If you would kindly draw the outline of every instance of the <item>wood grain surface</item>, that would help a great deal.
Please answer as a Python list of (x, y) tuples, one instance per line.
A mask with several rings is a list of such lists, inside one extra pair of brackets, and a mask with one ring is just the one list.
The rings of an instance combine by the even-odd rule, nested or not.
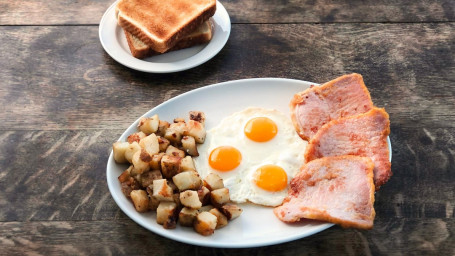
[[(221, 52), (205, 64), (183, 72), (167, 74), (152, 74), (135, 71), (115, 62), (102, 48), (98, 35), (98, 21), (113, 1), (0, 1), (0, 255), (307, 255), (455, 255), (455, 2), (446, 0), (436, 1), (336, 1), (320, 0), (274, 1), (221, 1), (231, 16), (232, 28), (229, 40)], [(342, 229), (336, 226), (315, 235), (292, 242), (259, 248), (219, 249), (187, 245), (161, 237), (139, 226), (123, 213), (112, 199), (106, 184), (106, 165), (112, 144), (134, 120), (155, 106), (182, 93), (211, 84), (232, 80), (261, 77), (277, 77), (298, 79), (322, 83), (352, 71), (362, 74), (376, 106), (386, 108), (391, 120), (392, 164), (393, 177), (375, 195), (376, 220), (373, 230)]]

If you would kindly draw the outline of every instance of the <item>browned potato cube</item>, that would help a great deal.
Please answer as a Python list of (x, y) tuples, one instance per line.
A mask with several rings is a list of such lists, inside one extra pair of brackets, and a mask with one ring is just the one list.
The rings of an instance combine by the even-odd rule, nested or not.
[(178, 209), (181, 209), (183, 206), (180, 200), (180, 193), (176, 192), (178, 193), (174, 193), (173, 196), (174, 201), (176, 204)]
[(185, 157), (185, 153), (184, 151), (177, 148), (171, 145), (170, 144), (167, 148), (165, 153), (168, 155), (177, 156), (182, 158)]
[(172, 189), (174, 193), (179, 192), (178, 188), (172, 180), (167, 180), (168, 184)]
[(207, 205), (210, 201), (210, 190), (204, 186), (203, 186), (196, 192), (198, 192), (199, 200), (201, 201), (202, 205)]
[(193, 159), (191, 156), (187, 156), (183, 158), (181, 162), (181, 170), (182, 172), (189, 171), (196, 171), (196, 170)]
[(141, 212), (145, 212), (149, 210), (149, 199), (147, 194), (145, 190), (133, 190), (132, 192), (131, 190), (130, 196), (133, 202), (136, 211)]
[(215, 208), (214, 208), (208, 211), (217, 217), (217, 224), (216, 229), (222, 228), (228, 224), (228, 220), (226, 216), (217, 209)]
[(140, 140), (139, 144), (143, 150), (144, 148), (146, 152), (151, 155), (155, 154), (159, 152), (159, 146), (158, 139), (156, 135), (152, 133), (146, 137)]
[(154, 197), (153, 196), (152, 185), (151, 185), (146, 188), (147, 193), (149, 196), (149, 204), (148, 206), (150, 210), (155, 211), (156, 211), (158, 206), (160, 202), (159, 200)]
[(185, 123), (181, 122), (177, 123), (170, 124), (170, 125), (166, 130), (164, 137), (170, 141), (172, 143), (176, 144), (180, 143), (181, 140), (183, 135), (186, 130), (186, 126)]
[(120, 164), (128, 162), (125, 157), (125, 153), (127, 149), (130, 144), (127, 142), (122, 142), (118, 141), (118, 142), (113, 143), (113, 156), (116, 163), (120, 163)]
[(192, 156), (199, 156), (199, 155), (194, 137), (190, 136), (183, 136), (182, 140), (181, 141), (183, 150), (188, 154)]
[(133, 167), (132, 164), (130, 167), (123, 172), (122, 173), (118, 178), (119, 182), (125, 182), (129, 180), (130, 176), (130, 172)]
[(132, 163), (132, 160), (133, 156), (136, 152), (141, 150), (141, 148), (138, 142), (134, 142), (128, 145), (128, 147), (125, 152), (125, 159), (130, 163)]
[(184, 133), (184, 135), (188, 135), (194, 137), (196, 142), (199, 143), (203, 143), (205, 139), (206, 133), (206, 131), (203, 125), (199, 122), (193, 120), (189, 120), (186, 124), (186, 129)]
[(197, 191), (189, 190), (187, 190), (180, 193), (180, 201), (183, 206), (195, 209), (198, 209), (202, 207), (202, 204), (199, 198)]
[(189, 120), (191, 120), (196, 121), (200, 123), (204, 126), (205, 124), (205, 116), (204, 112), (198, 111), (190, 111), (189, 114)]
[(159, 136), (158, 136), (159, 150), (161, 152), (165, 152), (168, 146), (170, 145), (170, 141), (167, 139), (163, 137)]
[(186, 172), (182, 172), (172, 177), (172, 179), (174, 183), (180, 191), (185, 191), (183, 190), (191, 189), (195, 190), (200, 188), (202, 184), (202, 181), (198, 173), (194, 171), (188, 171)]
[(200, 212), (196, 217), (196, 218), (193, 225), (195, 231), (200, 234), (204, 236), (212, 235), (217, 225), (217, 217), (211, 213), (209, 212)]
[(161, 161), (162, 157), (166, 154), (163, 152), (161, 153), (160, 153), (152, 155), (151, 161), (149, 162), (151, 169), (157, 170), (161, 170)]
[(152, 170), (141, 174), (140, 177), (140, 181), (142, 186), (144, 187), (148, 187), (148, 186), (153, 184), (153, 180), (160, 179), (162, 179), (162, 175), (160, 171), (158, 170)]
[(160, 202), (159, 206), (157, 208), (157, 215), (156, 219), (157, 223), (162, 225), (166, 229), (172, 229), (176, 227), (178, 212), (177, 206), (175, 202)]
[(140, 130), (146, 134), (150, 134), (154, 133), (158, 130), (159, 122), (159, 118), (157, 114), (153, 115), (155, 116), (149, 117), (142, 117), (139, 122), (138, 127)]
[(174, 118), (173, 122), (176, 123), (183, 122), (184, 123), (185, 122), (184, 118), (176, 117), (178, 118)]
[(222, 188), (224, 188), (224, 186), (222, 178), (218, 175), (214, 173), (210, 173), (203, 179), (204, 186), (206, 186), (210, 191)]
[(136, 132), (138, 133), (134, 133), (128, 136), (127, 139), (128, 143), (139, 142), (141, 139), (146, 137), (147, 135), (145, 133), (141, 132)]
[(218, 209), (226, 216), (228, 220), (231, 220), (236, 218), (240, 216), (243, 211), (240, 207), (234, 204), (228, 204), (224, 205), (219, 208)]
[(149, 154), (143, 149), (141, 151), (137, 151), (133, 156), (132, 161), (132, 165), (133, 163), (135, 173), (140, 174), (141, 174), (144, 172), (149, 170), (150, 168), (149, 162), (151, 161), (151, 158)]
[(211, 191), (210, 195), (211, 203), (216, 207), (220, 207), (230, 201), (229, 189), (227, 188), (222, 188), (218, 189)]
[(175, 175), (180, 172), (180, 167), (182, 158), (177, 156), (165, 155), (164, 155), (161, 160), (161, 169), (163, 176), (167, 178), (171, 178)]
[(152, 187), (153, 193), (153, 197), (154, 197), (160, 201), (168, 201), (172, 202), (174, 201), (172, 188), (169, 186), (166, 179), (160, 179), (158, 180), (153, 180)]
[(179, 214), (179, 221), (180, 225), (189, 227), (193, 226), (194, 220), (195, 220), (198, 213), (199, 213), (197, 209), (187, 208), (189, 207), (183, 207)]
[(198, 212), (203, 212), (207, 211), (207, 212), (214, 208), (214, 206), (212, 205), (205, 205), (198, 209)]
[(164, 137), (164, 136), (166, 132), (167, 128), (169, 128), (170, 125), (169, 122), (163, 120), (159, 120), (158, 130), (154, 133), (158, 136)]

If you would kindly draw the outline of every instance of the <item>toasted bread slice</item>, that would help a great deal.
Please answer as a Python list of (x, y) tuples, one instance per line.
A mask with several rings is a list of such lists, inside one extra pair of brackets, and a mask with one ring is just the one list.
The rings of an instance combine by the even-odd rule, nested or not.
[(192, 32), (205, 21), (215, 14), (216, 8), (216, 0), (169, 0), (165, 1), (159, 0), (120, 0), (116, 7), (116, 12), (119, 25), (125, 30), (129, 32), (151, 47), (155, 51), (162, 53), (166, 52), (176, 44), (179, 40)]
[[(209, 42), (211, 40), (213, 33), (213, 22), (209, 19), (201, 25), (194, 31), (177, 42), (175, 46), (166, 52), (178, 50)], [(129, 32), (124, 30), (125, 35), (131, 52), (134, 57), (141, 59), (152, 56), (160, 54), (159, 52), (154, 51), (151, 47)]]

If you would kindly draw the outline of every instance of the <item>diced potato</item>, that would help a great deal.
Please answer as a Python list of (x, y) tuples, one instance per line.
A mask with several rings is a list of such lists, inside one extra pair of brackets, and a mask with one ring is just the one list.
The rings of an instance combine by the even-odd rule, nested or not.
[(219, 188), (221, 189), (212, 190), (210, 194), (211, 203), (216, 207), (220, 207), (230, 201), (229, 189), (227, 188)]
[(151, 160), (149, 164), (150, 164), (151, 169), (157, 170), (161, 170), (161, 161), (162, 157), (166, 154), (163, 152), (161, 153), (160, 153), (152, 155), (152, 156)]
[(124, 182), (128, 180), (130, 177), (130, 172), (133, 167), (131, 164), (130, 167), (123, 172), (122, 173), (118, 178), (118, 179), (120, 182)]
[(178, 212), (177, 206), (175, 202), (160, 202), (159, 206), (157, 208), (157, 217), (156, 219), (157, 223), (162, 225), (166, 229), (172, 229), (176, 227)]
[(199, 213), (197, 209), (187, 208), (189, 207), (183, 207), (180, 212), (179, 215), (179, 221), (180, 225), (189, 227), (193, 226), (194, 220), (195, 220), (198, 213)]
[(158, 206), (160, 202), (159, 200), (154, 197), (153, 196), (153, 189), (152, 185), (151, 185), (146, 188), (147, 193), (149, 196), (149, 203), (148, 208), (153, 211), (156, 211)]
[(210, 201), (210, 190), (204, 186), (203, 186), (196, 192), (198, 192), (199, 200), (201, 201), (202, 205), (207, 205)]
[(128, 136), (127, 139), (128, 143), (139, 142), (141, 139), (146, 137), (147, 135), (144, 133), (140, 131), (141, 132), (134, 133)]
[(222, 178), (218, 175), (214, 173), (210, 173), (203, 179), (204, 186), (206, 186), (210, 191), (222, 188), (224, 188), (224, 186)]
[(163, 120), (159, 120), (158, 130), (154, 133), (158, 136), (164, 137), (164, 136), (166, 132), (167, 128), (169, 128), (170, 125), (169, 122)]
[(198, 209), (198, 212), (204, 212), (209, 211), (215, 207), (212, 205), (205, 205)]
[(144, 187), (148, 187), (148, 186), (153, 184), (153, 180), (160, 179), (162, 179), (162, 175), (160, 171), (158, 170), (150, 170), (152, 171), (145, 172), (140, 175), (140, 181), (142, 186)]
[(141, 150), (141, 148), (138, 142), (134, 142), (128, 145), (128, 147), (125, 152), (125, 159), (130, 163), (132, 163), (132, 160), (133, 156), (136, 152)]
[(156, 135), (152, 133), (146, 137), (140, 140), (139, 144), (143, 150), (144, 149), (150, 156), (159, 152), (159, 146), (158, 139)]
[(172, 189), (174, 193), (179, 192), (179, 189), (178, 188), (172, 180), (171, 178), (171, 180), (167, 180), (168, 184)]
[(182, 172), (172, 177), (172, 179), (174, 183), (180, 191), (185, 191), (183, 190), (191, 189), (195, 190), (200, 188), (202, 184), (202, 181), (198, 173), (194, 171), (188, 171), (186, 172)]
[(200, 123), (204, 126), (205, 126), (205, 116), (204, 112), (198, 111), (189, 111), (189, 120), (191, 120), (196, 121)]
[(133, 190), (132, 192), (131, 190), (130, 196), (133, 202), (136, 211), (141, 212), (145, 212), (149, 210), (149, 199), (147, 194), (145, 190)]
[(186, 124), (186, 129), (184, 133), (184, 135), (188, 135), (194, 137), (196, 142), (199, 143), (203, 143), (205, 139), (206, 133), (206, 131), (203, 125), (199, 122), (193, 120), (189, 120)]
[(199, 198), (197, 191), (191, 190), (187, 190), (180, 193), (180, 201), (183, 206), (195, 209), (198, 209), (202, 207), (202, 204)]
[(134, 169), (132, 165), (128, 168), (128, 169), (123, 172), (118, 178), (121, 184), (121, 188), (122, 192), (126, 197), (130, 198), (130, 194), (132, 190), (135, 190), (140, 189), (140, 186), (138, 182), (132, 177), (131, 176), (132, 169)]
[(120, 164), (128, 162), (125, 157), (125, 153), (129, 145), (129, 143), (128, 142), (124, 142), (116, 141), (118, 142), (113, 143), (113, 155), (115, 162)]
[(170, 141), (170, 142), (175, 144), (180, 143), (181, 140), (183, 135), (186, 130), (186, 126), (185, 123), (181, 122), (177, 123), (172, 123), (166, 130), (164, 137)]
[(150, 168), (149, 162), (151, 161), (151, 158), (149, 154), (143, 149), (141, 150), (136, 152), (133, 156), (132, 161), (134, 168), (135, 173), (140, 174), (141, 174), (144, 172), (149, 170)]
[(153, 115), (155, 116), (149, 117), (142, 117), (139, 122), (138, 127), (140, 130), (146, 134), (150, 134), (154, 133), (158, 130), (159, 122), (159, 118), (157, 114)]
[(169, 186), (166, 179), (160, 179), (158, 180), (153, 180), (152, 187), (153, 193), (153, 197), (154, 197), (160, 201), (168, 201), (172, 202), (174, 201), (172, 188)]
[(217, 224), (216, 229), (222, 228), (228, 224), (228, 220), (226, 216), (217, 209), (215, 208), (214, 208), (208, 211), (217, 217)]
[(168, 155), (177, 156), (182, 158), (185, 157), (185, 153), (184, 151), (177, 148), (171, 145), (170, 144), (167, 148), (165, 153)]
[(183, 150), (188, 154), (191, 156), (199, 156), (199, 155), (194, 137), (190, 136), (183, 136), (182, 140), (181, 141)]
[(176, 117), (178, 118), (174, 118), (173, 122), (176, 123), (183, 122), (184, 124), (185, 120), (184, 118)]
[(171, 178), (175, 175), (180, 172), (180, 167), (182, 158), (177, 156), (165, 155), (164, 155), (161, 160), (161, 169), (163, 176), (167, 178)]
[(224, 205), (219, 208), (218, 209), (226, 216), (228, 220), (231, 220), (236, 218), (240, 216), (243, 211), (240, 207), (234, 204), (228, 204)]
[(197, 215), (193, 225), (195, 231), (200, 234), (204, 236), (207, 236), (213, 234), (215, 229), (217, 225), (217, 217), (211, 213), (209, 212), (202, 212)]
[(159, 150), (161, 152), (165, 152), (167, 148), (170, 144), (170, 141), (167, 139), (163, 137), (159, 136), (156, 137), (158, 138)]
[(191, 156), (185, 156), (181, 161), (180, 169), (181, 172), (190, 171), (196, 171), (196, 170), (193, 159)]
[(180, 200), (180, 193), (176, 192), (178, 193), (174, 193), (173, 196), (174, 201), (176, 204), (178, 209), (181, 209), (183, 206)]

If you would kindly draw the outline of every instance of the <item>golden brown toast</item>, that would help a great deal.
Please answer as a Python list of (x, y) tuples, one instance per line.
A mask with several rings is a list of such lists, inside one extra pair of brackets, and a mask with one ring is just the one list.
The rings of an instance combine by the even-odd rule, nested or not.
[(182, 38), (189, 34), (204, 22), (214, 15), (216, 8), (216, 0), (145, 0), (120, 0), (116, 7), (116, 11), (118, 23), (123, 29), (132, 34), (148, 45), (156, 52), (164, 53), (174, 46)]
[[(166, 52), (178, 50), (209, 42), (211, 40), (213, 33), (213, 22), (209, 19), (198, 27), (195, 31), (184, 37), (180, 40), (170, 49)], [(148, 45), (132, 34), (124, 30), (125, 35), (131, 52), (134, 57), (141, 59), (152, 56), (160, 54), (160, 53), (155, 51)]]

